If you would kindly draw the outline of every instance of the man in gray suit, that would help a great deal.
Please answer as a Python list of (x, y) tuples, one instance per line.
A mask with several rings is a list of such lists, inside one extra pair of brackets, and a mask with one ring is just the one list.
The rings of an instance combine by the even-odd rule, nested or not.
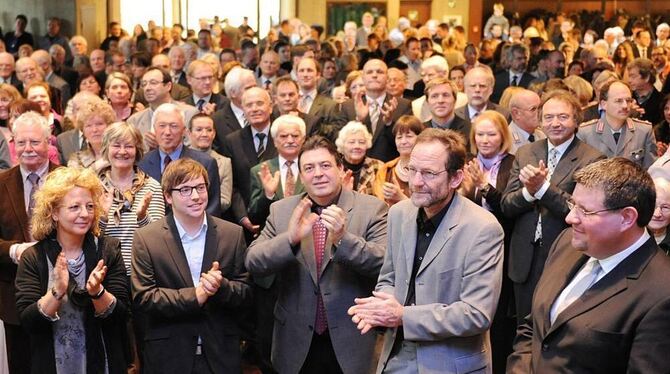
[(492, 372), (491, 355), (488, 331), (495, 312), (501, 286), (503, 250), (503, 230), (493, 215), (455, 192), (463, 180), (463, 170), (466, 154), (464, 142), (455, 131), (430, 128), (423, 131), (417, 139), (408, 166), (411, 199), (395, 204), (389, 212), (389, 244), (374, 296), (355, 300), (356, 304), (348, 312), (364, 334), (374, 327), (385, 327), (384, 344), (376, 373), (433, 374), (476, 372)]
[(631, 105), (634, 101), (630, 88), (627, 84), (621, 81), (614, 81), (604, 86), (600, 93), (600, 105), (604, 110), (604, 115), (599, 119), (595, 119), (581, 124), (577, 135), (581, 140), (597, 149), (609, 157), (623, 157), (635, 162), (646, 169), (657, 159), (657, 147), (652, 125), (648, 122), (630, 118)]
[(268, 220), (258, 239), (251, 244), (245, 262), (248, 269), (256, 276), (277, 274), (278, 300), (274, 308), (275, 319), (272, 352), (272, 363), (276, 371), (283, 374), (312, 373), (366, 373), (374, 367), (376, 360), (373, 353), (376, 339), (373, 335), (361, 335), (349, 320), (346, 311), (354, 298), (368, 296), (373, 289), (382, 264), (386, 240), (386, 223), (387, 207), (383, 202), (373, 197), (342, 189), (343, 165), (334, 145), (323, 137), (315, 136), (305, 142), (298, 157), (301, 177), (306, 193), (285, 198), (271, 205)]
[(43, 71), (44, 75), (44, 81), (48, 83), (51, 86), (60, 90), (61, 92), (62, 107), (64, 108), (71, 97), (71, 88), (67, 82), (61, 77), (54, 73), (52, 65), (52, 58), (46, 50), (38, 50), (33, 52), (30, 57), (36, 62)]

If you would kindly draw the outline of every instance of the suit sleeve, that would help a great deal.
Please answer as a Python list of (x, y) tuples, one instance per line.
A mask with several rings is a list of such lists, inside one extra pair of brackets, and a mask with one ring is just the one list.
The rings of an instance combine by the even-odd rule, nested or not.
[(220, 187), (221, 191), (220, 195), (221, 197), (221, 209), (222, 213), (226, 211), (231, 205), (232, 195), (232, 164), (230, 158), (222, 158), (223, 167), (221, 169), (221, 183)]
[(206, 210), (208, 213), (216, 217), (221, 217), (220, 192), (220, 179), (218, 169), (216, 162), (213, 158), (210, 158), (210, 161), (207, 166), (207, 171), (210, 178), (209, 188), (208, 203)]
[(260, 235), (250, 246), (246, 255), (245, 264), (248, 270), (255, 276), (264, 276), (279, 272), (288, 265), (298, 261), (290, 244), (287, 232), (278, 233), (276, 227), (276, 222), (281, 219), (287, 219), (286, 212), (280, 212), (281, 217), (278, 217), (277, 210), (277, 203), (271, 206), (269, 215), (265, 226)]
[(508, 356), (506, 373), (511, 374), (526, 374), (531, 373), (532, 342), (533, 330), (533, 324), (531, 315), (527, 315), (524, 320), (524, 323), (517, 328), (516, 336), (514, 340), (513, 353)]
[(152, 256), (147, 245), (143, 230), (139, 230), (135, 232), (133, 242), (133, 254), (131, 262), (131, 283), (133, 299), (133, 304), (137, 306), (142, 312), (151, 314), (165, 318), (176, 318), (192, 315), (200, 311), (200, 306), (196, 298), (195, 287), (176, 289), (159, 287), (156, 283), (154, 266)]
[(333, 261), (342, 263), (353, 270), (364, 276), (377, 278), (383, 262), (387, 241), (387, 217), (388, 209), (385, 203), (374, 199), (374, 206), (370, 206), (366, 207), (365, 211), (374, 211), (371, 216), (365, 231), (365, 236), (359, 236), (347, 231), (342, 238), (340, 245), (335, 247)]
[(514, 161), (510, 174), (510, 178), (508, 182), (505, 190), (502, 195), (501, 208), (502, 211), (505, 216), (512, 219), (534, 209), (534, 204), (526, 200), (523, 195), (522, 190), (524, 186), (523, 185), (519, 178), (520, 169), (523, 167), (520, 163), (521, 157), (517, 157)]
[(394, 231), (393, 227), (395, 224), (393, 217), (394, 208), (393, 208), (388, 212), (387, 229), (388, 235), (387, 237), (389, 245), (384, 255), (383, 263), (379, 275), (375, 290), (381, 292), (393, 295), (395, 294), (395, 265), (393, 262), (393, 258), (394, 250), (396, 246), (395, 243), (400, 243), (401, 238), (397, 238), (393, 237)]
[[(627, 370), (628, 373), (654, 373), (667, 372), (668, 368), (667, 358), (667, 354), (670, 350), (670, 336), (667, 331), (670, 331), (670, 320), (667, 315), (670, 315), (670, 299), (667, 298), (662, 300), (655, 305), (648, 311), (635, 330)], [(655, 254), (658, 256), (662, 254)]]
[(644, 161), (643, 166), (646, 171), (657, 159), (657, 146), (655, 136), (653, 129), (647, 132), (644, 143), (645, 144), (644, 155)]
[(432, 341), (454, 337), (478, 335), (489, 329), (496, 309), (501, 287), (503, 267), (503, 231), (497, 221), (492, 220), (487, 223), (483, 222), (479, 227), (479, 231), (472, 233), (472, 246), (468, 252), (464, 261), (461, 284), (460, 295), (457, 301), (451, 304), (435, 303), (404, 307), (403, 328), (405, 338), (411, 341)]
[(10, 163), (11, 159), (9, 149), (8, 143), (4, 137), (0, 135), (0, 170), (3, 170), (8, 169), (11, 167)]

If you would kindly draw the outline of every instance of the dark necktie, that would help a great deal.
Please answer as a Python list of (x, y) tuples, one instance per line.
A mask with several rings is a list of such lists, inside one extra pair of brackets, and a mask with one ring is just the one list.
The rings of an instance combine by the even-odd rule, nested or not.
[(511, 86), (517, 86), (518, 84), (518, 80), (516, 79), (518, 79), (517, 75), (514, 75), (511, 83)]
[(616, 144), (618, 144), (619, 139), (621, 134), (620, 132), (617, 132), (613, 133), (613, 135), (615, 143)]
[[(322, 263), (325, 251), (325, 245), (328, 232), (326, 227), (320, 219), (313, 225), (313, 236), (315, 256), (317, 279), (317, 283), (319, 283)], [(319, 286), (319, 291), (317, 297), (316, 315), (315, 324), (315, 331), (318, 335), (322, 335), (327, 330), (327, 317), (323, 300)], [(317, 209), (317, 214), (321, 214), (321, 209)]]
[(28, 214), (28, 216), (29, 220), (32, 216), (33, 210), (35, 206), (34, 194), (38, 190), (39, 186), (38, 184), (40, 179), (39, 175), (38, 175), (34, 173), (30, 173), (27, 178), (31, 185), (31, 189), (29, 193)]
[(531, 143), (535, 141), (535, 139), (534, 134), (530, 134), (528, 137), (528, 141)]
[(260, 160), (265, 150), (264, 140), (266, 136), (266, 134), (262, 133), (258, 133), (255, 135), (259, 142), (257, 149), (257, 156)]
[(284, 197), (292, 196), (294, 194), (295, 188), (295, 179), (292, 170), (291, 166), (293, 163), (293, 161), (286, 161), (285, 164), (287, 167), (286, 178), (284, 192)]
[(165, 170), (171, 161), (172, 161), (170, 156), (168, 155), (166, 155), (164, 159), (164, 164), (163, 171), (165, 171)]
[(205, 100), (203, 99), (199, 99), (197, 103), (197, 107), (198, 111), (202, 112), (204, 104), (205, 104)]

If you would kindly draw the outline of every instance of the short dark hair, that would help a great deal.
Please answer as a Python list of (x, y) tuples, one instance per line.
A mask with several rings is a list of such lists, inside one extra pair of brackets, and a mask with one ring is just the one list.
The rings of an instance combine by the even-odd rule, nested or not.
[[(213, 120), (211, 116), (201, 112), (194, 114), (191, 118), (188, 123), (187, 129), (190, 131), (192, 130), (193, 123), (198, 119), (202, 118), (206, 118), (212, 121), (213, 123)], [(216, 131), (216, 126), (213, 126), (213, 129), (215, 133)]]
[(638, 227), (645, 227), (651, 219), (655, 208), (656, 193), (654, 183), (650, 175), (639, 164), (622, 157), (615, 157), (593, 163), (575, 172), (573, 176), (575, 182), (587, 188), (600, 190), (604, 192), (604, 208), (609, 209), (614, 209), (626, 207), (634, 207), (638, 213), (637, 222)]
[(134, 52), (130, 57), (131, 64), (136, 65), (142, 67), (147, 67), (151, 66), (151, 56), (146, 52)]
[(609, 91), (612, 85), (616, 83), (617, 83), (621, 84), (625, 86), (632, 92), (631, 88), (629, 84), (623, 81), (619, 80), (613, 80), (615, 81), (608, 82), (604, 84), (600, 91), (600, 101), (604, 101), (608, 100), (609, 95)]
[(338, 167), (342, 165), (342, 156), (338, 152), (336, 147), (334, 143), (328, 139), (324, 137), (319, 135), (315, 135), (307, 139), (302, 146), (299, 153), (298, 158), (298, 162), (299, 168), (301, 165), (301, 157), (305, 152), (314, 150), (319, 149), (325, 149), (335, 158), (336, 164)]
[(420, 43), (419, 39), (418, 39), (415, 37), (409, 37), (405, 42), (404, 44), (407, 49), (411, 43), (415, 42)]
[(105, 56), (104, 60), (106, 65), (113, 65), (113, 58), (114, 56), (118, 56), (122, 57), (125, 62), (126, 58), (125, 56), (121, 51), (117, 50), (111, 50), (106, 52), (105, 51)]
[(171, 76), (169, 72), (159, 67), (155, 66), (151, 66), (146, 69), (144, 75), (152, 71), (159, 71), (162, 75), (163, 76), (162, 83), (164, 84), (173, 82), (172, 81)]
[(439, 142), (444, 146), (447, 157), (447, 161), (445, 167), (448, 173), (453, 173), (464, 168), (466, 156), (465, 139), (463, 135), (453, 130), (448, 129), (444, 130), (435, 128), (427, 128), (420, 133), (416, 140), (415, 146), (421, 143)]
[(403, 115), (399, 117), (392, 129), (392, 133), (394, 137), (398, 135), (411, 132), (417, 135), (419, 135), (425, 128), (424, 124), (422, 123), (420, 119), (412, 115)]
[(206, 33), (211, 36), (211, 31), (207, 29), (200, 29), (198, 32), (198, 34), (202, 33)]
[(646, 58), (636, 58), (630, 62), (625, 68), (629, 71), (633, 68), (637, 68), (641, 77), (649, 83), (653, 85), (656, 80), (656, 69), (655, 69), (652, 61)]
[(299, 87), (298, 83), (294, 80), (292, 79), (290, 75), (285, 75), (276, 79), (274, 83), (272, 85), (272, 90), (273, 94), (275, 94), (279, 86), (285, 83), (289, 83), (293, 85), (299, 93)]
[(550, 100), (556, 100), (568, 104), (572, 108), (573, 112), (573, 116), (577, 124), (581, 123), (582, 121), (581, 105), (575, 95), (566, 90), (558, 89), (546, 93), (542, 97), (540, 108), (539, 115), (542, 116), (543, 110), (544, 105)]
[(21, 14), (20, 14), (16, 16), (15, 20), (21, 20), (26, 24), (28, 23), (27, 18), (25, 15)]
[(162, 191), (164, 195), (169, 195), (176, 186), (188, 181), (201, 177), (203, 177), (206, 185), (209, 186), (209, 181), (206, 169), (198, 162), (189, 158), (182, 158), (173, 161), (166, 167), (162, 176), (161, 181)]

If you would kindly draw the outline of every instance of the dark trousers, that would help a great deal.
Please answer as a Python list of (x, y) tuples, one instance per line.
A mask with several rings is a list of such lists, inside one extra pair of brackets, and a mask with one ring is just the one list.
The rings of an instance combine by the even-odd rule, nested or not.
[(541, 240), (533, 243), (533, 249), (531, 267), (526, 281), (522, 283), (518, 283), (514, 282), (514, 293), (517, 323), (519, 325), (523, 323), (526, 316), (531, 313), (532, 303), (532, 297), (536, 286), (541, 276), (548, 253), (549, 248), (552, 243), (546, 243)]
[(14, 374), (27, 374), (31, 372), (30, 362), (30, 337), (21, 326), (5, 323), (6, 346), (7, 352), (9, 373)]
[(204, 351), (202, 351), (202, 354), (196, 354), (195, 358), (194, 359), (194, 365), (193, 367), (192, 374), (213, 374), (213, 372), (210, 367), (205, 356)]
[(300, 371), (300, 374), (342, 374), (342, 371), (337, 360), (330, 338), (328, 331), (321, 335), (313, 334), (313, 337), (308, 354)]

